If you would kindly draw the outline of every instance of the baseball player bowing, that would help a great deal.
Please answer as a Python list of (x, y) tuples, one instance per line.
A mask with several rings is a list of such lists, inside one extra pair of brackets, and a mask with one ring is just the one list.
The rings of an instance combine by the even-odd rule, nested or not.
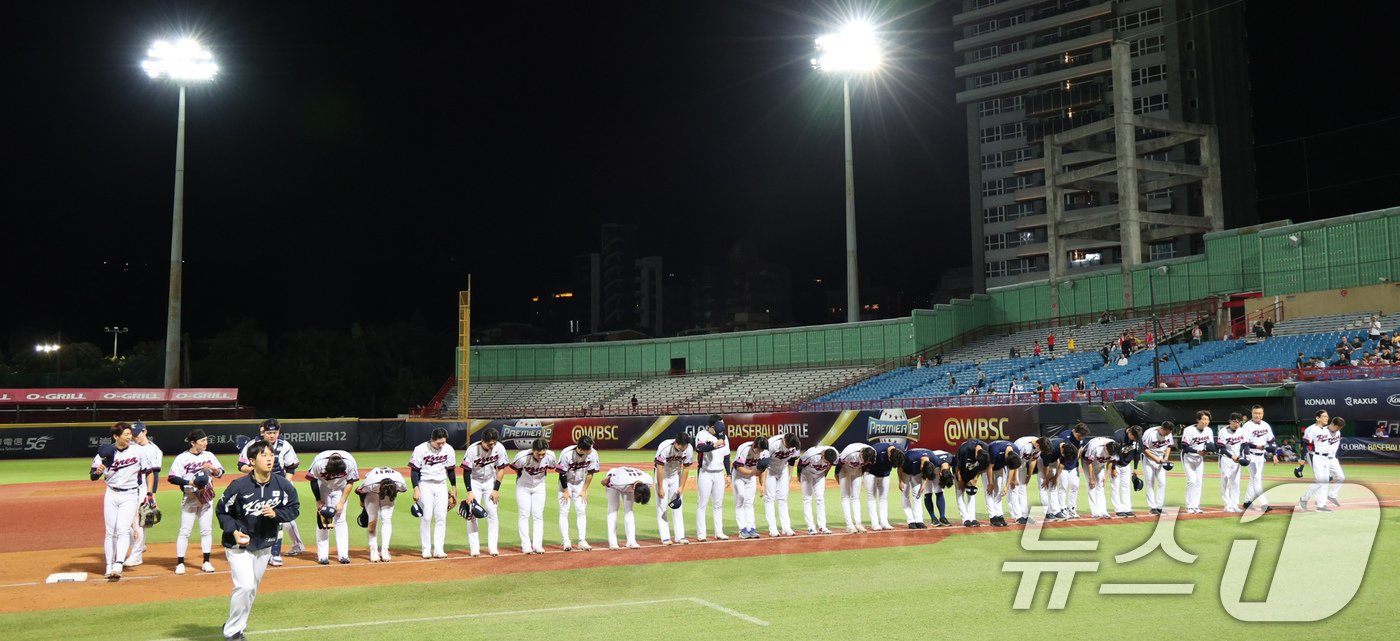
[(1091, 518), (1098, 519), (1112, 519), (1108, 512), (1105, 487), (1111, 467), (1120, 450), (1117, 442), (1111, 437), (1094, 437), (1087, 440), (1081, 457), (1084, 464)]
[(397, 494), (409, 491), (403, 475), (393, 468), (377, 467), (369, 471), (360, 486), (354, 490), (359, 495), (365, 514), (362, 524), (367, 530), (368, 544), (371, 563), (391, 561), (390, 544), (392, 532), (392, 520)]
[(447, 429), (435, 428), (430, 434), (430, 438), (414, 448), (409, 461), (414, 501), (420, 506), (422, 513), (420, 524), (420, 545), (422, 558), (445, 558), (446, 515), (449, 509), (456, 504), (455, 473), (454, 469), (455, 451), (447, 442)]
[(725, 493), (729, 489), (731, 472), (730, 453), (725, 424), (718, 415), (711, 415), (705, 428), (696, 433), (694, 449), (699, 456), (697, 475), (697, 539), (704, 542), (707, 536), (706, 517), (707, 508), (712, 510), (716, 539), (728, 540), (723, 531), (723, 504)]
[(647, 505), (651, 496), (652, 478), (640, 470), (630, 467), (619, 467), (611, 470), (605, 475), (603, 481), (608, 502), (606, 521), (609, 549), (614, 550), (619, 549), (616, 530), (618, 511), (622, 508), (627, 548), (632, 549), (641, 548), (636, 539), (634, 504)]
[(868, 532), (863, 526), (860, 510), (860, 496), (862, 492), (864, 471), (876, 459), (876, 451), (869, 444), (856, 442), (843, 449), (838, 459), (837, 477), (847, 534)]
[(105, 528), (104, 548), (106, 565), (105, 574), (107, 578), (117, 579), (121, 577), (124, 562), (130, 552), (131, 530), (140, 496), (140, 478), (142, 462), (140, 449), (133, 447), (131, 425), (125, 422), (118, 422), (111, 429), (112, 443), (102, 445), (93, 459), (90, 470), (90, 480), (104, 479), (106, 487), (103, 516)]
[[(506, 449), (499, 441), (499, 434), (496, 429), (488, 427), (482, 431), (480, 440), (467, 447), (461, 462), (467, 492), (465, 501), (474, 506), (479, 506), (485, 512), (488, 530), (487, 549), (490, 556), (498, 556), (499, 524), (499, 491), (502, 480), (511, 462)], [(472, 515), (467, 521), (469, 555), (475, 557), (480, 555), (480, 519)]]
[(1239, 505), (1240, 495), (1241, 464), (1245, 455), (1242, 449), (1246, 436), (1242, 429), (1243, 416), (1238, 413), (1231, 413), (1227, 426), (1221, 428), (1215, 437), (1219, 459), (1221, 482), (1221, 494), (1225, 512), (1235, 513), (1243, 512)]
[(752, 441), (743, 443), (736, 449), (733, 464), (733, 485), (736, 520), (741, 538), (760, 538), (757, 530), (754, 503), (757, 492), (762, 490), (764, 481), (762, 473), (769, 466), (769, 459), (765, 456), (768, 440), (762, 436)]
[(222, 630), (224, 637), (231, 641), (246, 641), (244, 633), (257, 591), (272, 554), (272, 548), (281, 532), (281, 524), (296, 519), (299, 514), (299, 502), (296, 490), (291, 482), (273, 471), (277, 458), (272, 445), (263, 441), (254, 441), (243, 451), (251, 471), (245, 476), (235, 480), (227, 487), (215, 510), (223, 532), (222, 539), (233, 582), (229, 616)]
[(548, 449), (548, 442), (542, 438), (537, 438), (531, 444), (531, 450), (519, 452), (511, 464), (511, 468), (517, 473), (516, 490), (518, 529), (523, 554), (543, 554), (544, 507), (546, 495), (546, 478), (549, 472), (557, 468), (557, 460), (553, 452)]
[(1012, 443), (1023, 462), (1016, 471), (1017, 483), (1011, 486), (1008, 492), (1008, 510), (1013, 518), (1018, 524), (1025, 525), (1029, 523), (1030, 519), (1028, 496), (1028, 489), (1031, 479), (1036, 477), (1040, 451), (1040, 437), (1029, 436), (1019, 438)]
[(211, 479), (221, 477), (225, 470), (215, 456), (207, 450), (208, 442), (206, 433), (201, 429), (195, 429), (187, 435), (186, 440), (189, 444), (189, 449), (177, 455), (172, 462), (167, 478), (168, 482), (181, 489), (180, 524), (176, 542), (177, 563), (174, 572), (178, 576), (186, 572), (185, 561), (189, 540), (194, 524), (198, 522), (200, 530), (200, 544), (203, 557), (201, 568), (204, 572), (214, 572), (215, 568), (211, 562), (213, 507), (214, 490)]
[(1040, 492), (1042, 503), (1046, 508), (1046, 520), (1066, 520), (1071, 517), (1063, 504), (1063, 495), (1062, 488), (1068, 477), (1075, 476), (1075, 469), (1078, 464), (1079, 453), (1077, 447), (1068, 439), (1055, 438), (1047, 439), (1042, 438), (1038, 466), (1041, 474), (1040, 483)]
[(959, 516), (964, 526), (978, 527), (982, 524), (976, 519), (975, 498), (977, 477), (990, 466), (991, 459), (989, 450), (986, 443), (979, 439), (969, 439), (959, 445), (955, 458), (956, 497)]
[(1258, 404), (1251, 407), (1251, 418), (1240, 427), (1245, 435), (1245, 447), (1248, 457), (1248, 466), (1250, 474), (1249, 483), (1243, 506), (1243, 510), (1248, 510), (1253, 506), (1266, 513), (1272, 510), (1264, 491), (1264, 477), (1266, 457), (1272, 457), (1273, 463), (1278, 464), (1278, 457), (1276, 451), (1277, 444), (1271, 427), (1264, 419), (1264, 409)]
[(1345, 477), (1338, 455), (1342, 436), (1340, 432), (1345, 425), (1345, 420), (1341, 417), (1332, 417), (1326, 431), (1313, 434), (1313, 454), (1311, 462), (1315, 480), (1301, 502), (1305, 503), (1310, 495), (1315, 502), (1317, 512), (1330, 512), (1329, 504), (1340, 507), (1339, 495)]
[(1142, 438), (1142, 452), (1145, 470), (1145, 497), (1151, 514), (1159, 515), (1163, 512), (1167, 479), (1166, 472), (1172, 469), (1173, 465), (1170, 461), (1170, 454), (1174, 444), (1173, 436), (1174, 424), (1165, 420), (1161, 425), (1146, 431)]
[(1109, 469), (1111, 497), (1115, 516), (1124, 517), (1131, 517), (1135, 516), (1132, 510), (1132, 493), (1141, 482), (1136, 471), (1141, 451), (1142, 427), (1134, 425), (1129, 427), (1116, 430), (1112, 438), (1118, 446), (1118, 452), (1115, 456)]
[(889, 523), (889, 501), (888, 494), (891, 472), (902, 465), (905, 459), (904, 451), (892, 443), (880, 442), (871, 445), (875, 452), (875, 457), (865, 468), (863, 480), (866, 492), (867, 505), (872, 525), (871, 530), (894, 530), (893, 526)]
[(797, 466), (799, 480), (803, 498), (803, 507), (804, 521), (809, 535), (832, 533), (827, 527), (824, 497), (826, 492), (826, 479), (828, 471), (836, 467), (839, 455), (836, 449), (830, 446), (814, 446), (806, 450), (799, 458)]
[[(904, 462), (897, 470), (898, 480), (902, 503), (908, 529), (926, 529), (926, 525), (923, 521), (923, 509), (920, 503), (926, 493), (930, 492), (937, 476), (938, 468), (933, 461), (933, 452), (923, 448), (914, 448), (905, 452)], [(931, 511), (930, 516), (936, 522), (936, 517)]]
[(987, 450), (990, 454), (990, 466), (984, 469), (984, 483), (986, 491), (984, 495), (988, 511), (989, 521), (993, 526), (1007, 527), (1002, 499), (1019, 483), (1018, 473), (1022, 463), (1020, 456), (1012, 442), (1003, 440), (994, 440), (987, 445)]
[[(155, 495), (160, 472), (163, 466), (163, 452), (149, 437), (149, 433), (144, 423), (137, 421), (132, 423), (133, 447), (138, 448), (141, 463), (140, 484), (144, 490), (144, 502), (153, 508), (156, 504)], [(146, 547), (146, 529), (140, 521), (140, 509), (133, 523), (131, 551), (125, 564), (129, 568), (141, 565)]]
[[(261, 441), (269, 444), (273, 449), (275, 459), (272, 473), (286, 477), (293, 477), (296, 469), (299, 465), (299, 459), (290, 443), (280, 438), (280, 421), (274, 418), (263, 421), (260, 427)], [(282, 523), (284, 534), (291, 536), (292, 545), (287, 555), (295, 556), (300, 554), (305, 550), (296, 521)], [(252, 470), (251, 460), (246, 454), (256, 441), (252, 441), (241, 450), (238, 462), (238, 472), (246, 474)], [(274, 566), (283, 566), (283, 536), (279, 535), (277, 542), (274, 544), (270, 564)]]
[(770, 536), (795, 536), (791, 523), (788, 501), (790, 490), (791, 469), (796, 465), (802, 453), (801, 444), (796, 434), (788, 433), (773, 436), (768, 439), (768, 454), (769, 462), (764, 483), (765, 516)]
[(585, 435), (580, 437), (575, 444), (567, 447), (560, 453), (556, 469), (559, 475), (559, 523), (564, 551), (572, 551), (568, 515), (571, 505), (576, 516), (577, 534), (577, 549), (585, 551), (592, 550), (586, 539), (587, 513), (587, 492), (593, 477), (601, 469), (598, 455), (593, 446), (593, 438)]
[(325, 565), (329, 564), (329, 541), (331, 528), (335, 531), (337, 557), (341, 564), (350, 564), (349, 533), (346, 523), (346, 503), (359, 476), (357, 464), (352, 455), (342, 450), (329, 450), (319, 453), (313, 460), (306, 475), (317, 504), (318, 527), (316, 534), (318, 564)]
[(1200, 514), (1204, 512), (1200, 507), (1204, 474), (1204, 455), (1208, 452), (1214, 452), (1216, 448), (1214, 432), (1210, 426), (1211, 416), (1209, 411), (1201, 410), (1196, 413), (1196, 423), (1183, 429), (1180, 439), (1181, 457), (1186, 478), (1185, 505), (1188, 514)]
[(673, 541), (678, 544), (688, 544), (685, 534), (681, 496), (685, 491), (688, 478), (688, 466), (695, 464), (694, 451), (689, 434), (681, 433), (674, 439), (663, 440), (657, 450), (652, 471), (657, 481), (657, 521), (662, 545), (671, 545)]

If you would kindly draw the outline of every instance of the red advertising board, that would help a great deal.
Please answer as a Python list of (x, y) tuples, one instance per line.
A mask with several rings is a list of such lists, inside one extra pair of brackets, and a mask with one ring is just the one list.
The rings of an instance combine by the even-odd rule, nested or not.
[(179, 388), (175, 389), (155, 388), (33, 388), (29, 389), (0, 389), (0, 405), (46, 405), (50, 406), (112, 404), (143, 404), (237, 402), (238, 388)]

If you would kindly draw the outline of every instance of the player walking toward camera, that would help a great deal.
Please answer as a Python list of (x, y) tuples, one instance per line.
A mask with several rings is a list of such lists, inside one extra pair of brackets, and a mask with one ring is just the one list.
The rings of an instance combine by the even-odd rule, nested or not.
[(318, 564), (325, 565), (329, 564), (329, 548), (330, 530), (335, 529), (337, 558), (341, 564), (350, 564), (349, 531), (347, 525), (345, 506), (356, 482), (360, 478), (356, 461), (352, 455), (342, 450), (328, 450), (320, 453), (313, 459), (306, 475), (317, 504), (317, 529), (316, 536)]
[(707, 538), (706, 509), (712, 510), (716, 539), (728, 540), (723, 531), (723, 504), (725, 493), (729, 487), (731, 470), (730, 453), (725, 424), (718, 415), (710, 415), (705, 428), (696, 433), (694, 448), (699, 457), (697, 469), (697, 539), (704, 542)]
[[(485, 512), (488, 532), (487, 551), (492, 556), (498, 556), (499, 526), (499, 491), (502, 480), (511, 461), (505, 447), (499, 441), (499, 433), (494, 427), (482, 430), (480, 440), (467, 447), (461, 463), (467, 492), (465, 500), (468, 504), (480, 507)], [(480, 518), (471, 515), (467, 520), (469, 551), (470, 556), (475, 557), (480, 555)]]
[(844, 448), (838, 458), (838, 469), (837, 476), (847, 533), (867, 533), (861, 522), (860, 503), (859, 499), (862, 489), (865, 469), (876, 459), (876, 450), (866, 443), (854, 443)]
[(685, 491), (688, 479), (688, 467), (695, 463), (694, 451), (689, 434), (681, 433), (675, 438), (662, 441), (656, 452), (653, 469), (657, 484), (657, 521), (662, 545), (671, 545), (673, 540), (678, 544), (688, 544), (685, 532), (681, 497)]
[(867, 503), (873, 530), (894, 530), (893, 526), (889, 523), (889, 493), (890, 477), (893, 470), (901, 466), (905, 460), (904, 451), (892, 443), (880, 442), (871, 445), (875, 453), (875, 457), (865, 468), (863, 479), (866, 493)]
[(606, 521), (609, 549), (614, 550), (619, 549), (616, 530), (618, 511), (622, 508), (627, 549), (641, 548), (636, 539), (634, 504), (647, 505), (651, 496), (652, 478), (640, 470), (630, 467), (619, 467), (611, 470), (605, 475), (602, 482), (607, 496), (608, 506)]
[(990, 466), (991, 459), (989, 450), (986, 443), (979, 439), (969, 439), (959, 445), (955, 458), (956, 497), (959, 517), (965, 527), (980, 527), (980, 522), (976, 520), (975, 497), (978, 490), (976, 484), (978, 476)]
[(1216, 451), (1215, 438), (1210, 426), (1211, 416), (1210, 411), (1202, 410), (1196, 413), (1196, 423), (1184, 429), (1181, 436), (1182, 460), (1186, 481), (1185, 506), (1188, 514), (1200, 514), (1204, 512), (1200, 507), (1204, 474), (1204, 453)]
[(1016, 472), (1017, 482), (1008, 490), (1008, 510), (1013, 518), (1018, 524), (1025, 525), (1030, 521), (1028, 494), (1031, 479), (1037, 476), (1040, 447), (1040, 438), (1034, 436), (1020, 437), (1012, 443), (1022, 462)]
[(1113, 440), (1118, 446), (1118, 453), (1115, 457), (1109, 470), (1113, 508), (1117, 517), (1131, 517), (1135, 516), (1132, 510), (1132, 492), (1140, 486), (1141, 482), (1137, 473), (1137, 467), (1141, 452), (1142, 427), (1136, 425), (1114, 431)]
[(998, 527), (1007, 527), (1003, 505), (1003, 498), (1019, 483), (1018, 472), (1022, 464), (1022, 460), (1013, 443), (1005, 440), (995, 440), (987, 444), (987, 450), (990, 454), (990, 466), (984, 469), (985, 500), (991, 525)]
[(141, 458), (140, 485), (144, 493), (143, 503), (146, 507), (139, 505), (131, 531), (132, 541), (125, 567), (129, 568), (141, 565), (146, 547), (146, 527), (141, 518), (143, 509), (151, 509), (156, 507), (155, 493), (158, 485), (159, 474), (163, 466), (163, 452), (149, 437), (149, 433), (144, 423), (137, 421), (132, 423), (133, 447), (137, 448)]
[(1174, 444), (1173, 436), (1174, 424), (1168, 420), (1148, 431), (1142, 436), (1142, 442), (1145, 472), (1145, 497), (1151, 514), (1158, 515), (1163, 513), (1167, 481), (1165, 472), (1172, 469), (1173, 465), (1170, 461), (1170, 454)]
[(259, 586), (272, 555), (272, 548), (281, 532), (281, 523), (294, 520), (299, 516), (299, 502), (296, 490), (290, 480), (273, 472), (277, 459), (273, 445), (263, 441), (255, 441), (243, 451), (250, 467), (249, 475), (232, 481), (217, 504), (216, 511), (223, 532), (222, 541), (233, 582), (229, 616), (222, 630), (224, 637), (232, 641), (246, 641), (244, 633)]
[(766, 471), (767, 475), (764, 481), (764, 492), (765, 514), (770, 536), (795, 536), (791, 523), (788, 501), (790, 490), (791, 469), (798, 463), (802, 453), (801, 445), (797, 435), (790, 433), (771, 436), (768, 441), (768, 449), (770, 462)]
[(1339, 495), (1345, 476), (1338, 455), (1342, 436), (1339, 432), (1345, 427), (1345, 420), (1341, 417), (1332, 417), (1326, 431), (1315, 434), (1313, 441), (1313, 449), (1312, 466), (1315, 480), (1303, 499), (1304, 503), (1310, 495), (1315, 502), (1318, 512), (1330, 512), (1329, 504), (1340, 507)]
[(1105, 488), (1111, 466), (1119, 453), (1119, 444), (1110, 437), (1095, 437), (1088, 440), (1081, 457), (1085, 465), (1085, 472), (1088, 488), (1088, 500), (1092, 519), (1106, 519), (1111, 518), (1108, 511)]
[(420, 545), (422, 558), (445, 558), (446, 514), (456, 503), (455, 472), (453, 464), (456, 452), (447, 442), (448, 432), (443, 428), (436, 428), (431, 432), (429, 440), (417, 445), (413, 451), (409, 461), (414, 501), (420, 506), (422, 513), (420, 524)]
[(1243, 512), (1239, 505), (1240, 495), (1241, 463), (1246, 458), (1243, 449), (1246, 436), (1242, 428), (1243, 415), (1237, 413), (1231, 413), (1228, 426), (1222, 427), (1217, 434), (1217, 449), (1219, 456), (1221, 491), (1224, 511), (1232, 513)]
[(836, 468), (839, 454), (835, 448), (830, 446), (814, 446), (804, 451), (797, 464), (798, 476), (803, 498), (803, 507), (804, 521), (809, 535), (832, 533), (827, 527), (825, 507), (826, 479), (829, 471)]
[(556, 470), (558, 462), (545, 439), (537, 438), (532, 442), (530, 451), (523, 451), (516, 455), (510, 467), (517, 472), (516, 489), (518, 528), (523, 554), (543, 554), (544, 507), (546, 496), (546, 478), (549, 472)]
[(168, 482), (181, 489), (180, 524), (176, 542), (177, 563), (174, 572), (177, 576), (185, 574), (185, 558), (194, 523), (198, 522), (200, 530), (200, 544), (203, 557), (201, 568), (204, 572), (215, 572), (215, 567), (211, 564), (212, 532), (215, 493), (211, 479), (223, 477), (224, 469), (215, 456), (207, 450), (208, 442), (206, 433), (200, 429), (195, 429), (186, 436), (189, 449), (177, 455), (172, 462), (167, 478)]
[(732, 469), (736, 519), (739, 529), (740, 538), (760, 538), (756, 528), (756, 520), (754, 503), (757, 492), (762, 490), (764, 481), (762, 473), (768, 468), (770, 461), (765, 455), (767, 448), (767, 439), (758, 436), (755, 440), (743, 443), (736, 450)]
[(1244, 447), (1246, 452), (1250, 475), (1248, 488), (1243, 505), (1243, 510), (1249, 510), (1253, 506), (1263, 512), (1272, 511), (1263, 488), (1266, 456), (1271, 456), (1275, 464), (1279, 463), (1276, 451), (1277, 444), (1271, 426), (1263, 420), (1264, 412), (1262, 406), (1255, 404), (1251, 409), (1251, 418), (1241, 426), (1245, 439)]
[[(272, 418), (262, 422), (260, 426), (260, 434), (262, 442), (266, 442), (273, 448), (274, 458), (273, 474), (286, 477), (293, 477), (296, 469), (299, 465), (299, 459), (291, 444), (280, 438), (281, 427), (278, 419)], [(282, 523), (283, 533), (291, 537), (292, 545), (287, 555), (294, 556), (301, 554), (305, 549), (299, 533), (299, 529), (295, 521)], [(241, 449), (238, 464), (238, 472), (246, 474), (252, 470), (251, 459), (246, 455), (256, 441), (252, 441)], [(273, 545), (270, 566), (283, 566), (282, 548), (284, 535), (279, 535), (277, 542)]]
[(364, 512), (361, 518), (361, 525), (366, 527), (370, 559), (372, 563), (391, 561), (390, 544), (392, 532), (392, 519), (397, 495), (408, 491), (408, 486), (402, 474), (392, 468), (378, 467), (369, 471), (360, 486), (354, 490), (359, 495)]
[(575, 444), (567, 447), (561, 451), (556, 469), (559, 475), (559, 504), (560, 508), (559, 523), (564, 551), (571, 551), (574, 547), (571, 543), (568, 515), (571, 505), (575, 513), (577, 529), (577, 549), (587, 551), (592, 549), (586, 540), (587, 510), (587, 492), (593, 477), (601, 469), (598, 455), (593, 446), (593, 439), (586, 435), (580, 437)]
[(132, 446), (131, 425), (125, 422), (118, 422), (110, 429), (113, 443), (101, 445), (93, 459), (90, 471), (90, 480), (104, 479), (106, 487), (103, 516), (105, 527), (104, 551), (106, 564), (105, 573), (106, 578), (120, 579), (124, 563), (130, 551), (131, 530), (140, 496), (140, 478), (142, 462), (140, 449)]
[[(1305, 428), (1301, 436), (1302, 441), (1299, 453), (1299, 464), (1294, 470), (1295, 477), (1301, 478), (1306, 463), (1311, 463), (1312, 454), (1316, 447), (1316, 439), (1329, 433), (1330, 417), (1326, 410), (1318, 410), (1315, 414), (1315, 423)], [(1315, 482), (1311, 490), (1299, 498), (1299, 511), (1308, 511), (1308, 501), (1316, 492), (1317, 486)], [(1314, 464), (1314, 477), (1316, 478), (1317, 472), (1316, 465)], [(1319, 507), (1325, 504), (1319, 501)]]

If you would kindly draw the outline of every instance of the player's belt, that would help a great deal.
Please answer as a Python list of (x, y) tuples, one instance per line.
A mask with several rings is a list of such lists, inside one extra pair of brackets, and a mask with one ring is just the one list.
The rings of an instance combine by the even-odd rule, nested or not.
[(420, 479), (419, 483), (444, 483), (447, 481), (444, 479)]
[(1313, 452), (1312, 455), (1327, 458), (1331, 458), (1335, 455), (1329, 453), (1325, 453)]
[(703, 473), (722, 473), (725, 471), (722, 469), (705, 469), (703, 470), (699, 470)]
[(112, 491), (120, 492), (135, 491), (139, 488), (135, 487), (125, 488), (119, 488), (109, 487), (108, 489)]
[(1251, 448), (1250, 454), (1260, 456), (1264, 455), (1268, 452), (1263, 449)]

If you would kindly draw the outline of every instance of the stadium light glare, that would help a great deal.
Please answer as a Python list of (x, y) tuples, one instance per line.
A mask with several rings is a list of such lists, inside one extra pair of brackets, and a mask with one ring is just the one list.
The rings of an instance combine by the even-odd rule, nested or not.
[(165, 77), (177, 81), (211, 80), (218, 72), (218, 65), (214, 62), (212, 53), (191, 38), (184, 38), (174, 43), (164, 40), (156, 40), (147, 53), (148, 57), (141, 65), (144, 71), (153, 79)]
[(877, 70), (882, 65), (882, 56), (878, 39), (874, 27), (864, 22), (853, 22), (843, 26), (839, 32), (818, 37), (815, 42), (818, 56), (810, 61), (814, 69), (824, 72), (868, 72)]

